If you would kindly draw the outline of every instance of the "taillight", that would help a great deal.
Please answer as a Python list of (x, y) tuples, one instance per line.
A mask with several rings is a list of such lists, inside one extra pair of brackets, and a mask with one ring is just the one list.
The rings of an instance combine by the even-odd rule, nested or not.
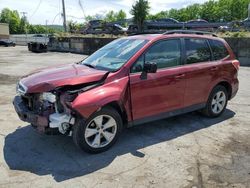
[(240, 62), (237, 60), (233, 60), (235, 61), (232, 61), (233, 66), (237, 69), (235, 70), (239, 70), (240, 66)]

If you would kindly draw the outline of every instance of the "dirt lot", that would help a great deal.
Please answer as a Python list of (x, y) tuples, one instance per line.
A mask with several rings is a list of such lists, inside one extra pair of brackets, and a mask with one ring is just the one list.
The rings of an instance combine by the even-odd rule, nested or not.
[(64, 63), (75, 62), (85, 58), (81, 55), (61, 53), (36, 54), (28, 52), (25, 47), (17, 47), (13, 48), (0, 48), (0, 148), (0, 187), (110, 187), (168, 187), (172, 188), (179, 187), (250, 187), (250, 81), (250, 68), (242, 67), (240, 71), (240, 90), (236, 98), (229, 102), (227, 110), (221, 117), (214, 119), (208, 119), (196, 113), (192, 113), (143, 125), (126, 130), (115, 146), (107, 152), (96, 155), (92, 155), (79, 151), (74, 145), (70, 137), (40, 135), (27, 124), (19, 120), (13, 109), (12, 100), (15, 94), (15, 83), (19, 77), (37, 68)]

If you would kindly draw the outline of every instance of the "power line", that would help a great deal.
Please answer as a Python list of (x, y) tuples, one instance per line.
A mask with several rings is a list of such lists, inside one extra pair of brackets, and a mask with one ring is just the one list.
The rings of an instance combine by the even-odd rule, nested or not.
[(31, 15), (29, 18), (32, 18), (34, 15), (38, 10), (39, 9), (42, 2), (42, 0), (40, 0), (35, 10)]
[(60, 11), (59, 13), (57, 13), (52, 22), (52, 26), (54, 23), (54, 22), (56, 19), (61, 13)]
[(67, 15), (67, 17), (69, 17), (77, 19), (85, 19), (85, 17), (78, 17), (70, 15)]
[[(53, 25), (57, 17), (62, 14), (61, 11), (62, 13), (61, 6), (61, 0), (58, 0), (58, 11), (59, 11), (55, 16), (53, 19), (52, 24)], [(59, 18), (59, 23), (61, 20), (61, 15)]]
[(85, 13), (81, 0), (79, 0), (78, 3), (83, 13), (84, 19), (86, 17)]

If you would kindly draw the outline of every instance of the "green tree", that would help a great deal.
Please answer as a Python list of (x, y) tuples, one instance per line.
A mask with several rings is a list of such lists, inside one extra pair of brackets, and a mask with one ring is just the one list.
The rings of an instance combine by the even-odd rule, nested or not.
[(15, 34), (19, 33), (20, 20), (21, 22), (18, 12), (16, 10), (12, 11), (10, 9), (6, 8), (4, 8), (1, 12), (0, 18), (0, 22), (7, 23), (9, 24), (10, 32), (11, 34)]
[(232, 20), (240, 20), (247, 17), (247, 13), (248, 5), (250, 2), (249, 0), (234, 0), (232, 1), (230, 7), (231, 5), (230, 11), (231, 9), (231, 14)]
[(215, 22), (219, 20), (220, 20), (218, 12), (218, 2), (213, 0), (210, 0), (206, 2), (202, 5), (201, 14), (201, 18), (206, 20), (210, 22)]
[(170, 9), (168, 15), (170, 18), (173, 18), (179, 21), (182, 21), (178, 19), (180, 19), (179, 12), (177, 9)]
[(139, 32), (141, 32), (143, 29), (143, 25), (145, 20), (149, 13), (150, 8), (149, 3), (147, 0), (137, 0), (139, 1), (135, 1), (137, 2), (132, 6), (131, 13), (133, 16), (133, 20), (135, 24), (137, 24)]
[(28, 25), (27, 29), (29, 34), (42, 34), (47, 33), (47, 30), (45, 26), (41, 25)]
[(108, 22), (113, 22), (126, 19), (126, 14), (123, 10), (117, 11), (119, 12), (115, 12), (112, 10), (110, 11), (105, 15), (104, 20)]
[(27, 27), (29, 24), (26, 17), (22, 17), (20, 21), (19, 29), (19, 33), (22, 34), (23, 34), (27, 32), (28, 32)]
[[(78, 31), (84, 27), (84, 24), (82, 24), (75, 22), (71, 20), (67, 23), (67, 27), (68, 26), (70, 32), (73, 33), (76, 31)], [(51, 31), (50, 29), (49, 31)]]
[(199, 19), (200, 17), (200, 16), (202, 9), (201, 5), (196, 3), (196, 4), (191, 5), (186, 7), (186, 14), (185, 21), (196, 19)]
[(67, 27), (68, 26), (70, 33), (76, 32), (75, 31), (79, 28), (77, 26), (77, 22), (75, 22), (71, 20), (67, 23)]
[(217, 6), (218, 4), (218, 12), (217, 12), (219, 20), (216, 21), (232, 21), (231, 10), (231, 8), (230, 8), (232, 0), (219, 0)]
[(168, 11), (160, 11), (162, 12), (157, 13), (153, 15), (154, 14), (149, 14), (147, 17), (147, 19), (152, 20), (166, 18), (168, 18)]
[(105, 16), (104, 20), (108, 22), (112, 22), (116, 21), (116, 15), (114, 11), (112, 10), (108, 12)]
[(126, 13), (122, 10), (120, 10), (120, 12), (119, 10), (117, 14), (116, 12), (116, 20), (118, 21), (119, 20), (123, 20), (127, 18), (127, 17)]

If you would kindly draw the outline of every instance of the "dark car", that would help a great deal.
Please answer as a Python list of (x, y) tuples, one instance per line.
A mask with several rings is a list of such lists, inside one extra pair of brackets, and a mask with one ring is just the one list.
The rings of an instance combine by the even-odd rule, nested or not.
[(3, 46), (7, 47), (11, 46), (15, 47), (16, 46), (15, 42), (11, 41), (13, 40), (5, 39), (0, 39), (0, 46)]
[(191, 20), (186, 23), (188, 24), (205, 24), (209, 23), (209, 22), (203, 19), (198, 19), (194, 20)]
[(195, 20), (191, 20), (185, 23), (185, 27), (188, 29), (198, 30), (203, 31), (212, 31), (210, 32), (214, 31), (213, 25), (212, 27), (209, 23), (209, 22), (203, 19), (197, 19)]
[(246, 19), (242, 21), (242, 25), (243, 25), (245, 29), (250, 30), (250, 18), (246, 18)]
[(157, 19), (156, 22), (161, 22), (171, 24), (175, 24), (180, 22), (172, 18), (163, 18), (161, 19)]
[(117, 39), (103, 47), (79, 63), (63, 65), (39, 70), (22, 78), (17, 85), (17, 95), (14, 100), (14, 105), (17, 113), (21, 120), (28, 122), (41, 132), (48, 132), (56, 130), (65, 135), (72, 136), (74, 142), (80, 148), (88, 152), (96, 153), (104, 151), (111, 147), (119, 137), (124, 127), (128, 127), (168, 117), (198, 110), (207, 116), (212, 118), (220, 116), (225, 110), (228, 101), (234, 97), (238, 90), (238, 71), (240, 65), (233, 52), (225, 40), (211, 34), (194, 31), (171, 31), (163, 34), (145, 35), (139, 35)]

